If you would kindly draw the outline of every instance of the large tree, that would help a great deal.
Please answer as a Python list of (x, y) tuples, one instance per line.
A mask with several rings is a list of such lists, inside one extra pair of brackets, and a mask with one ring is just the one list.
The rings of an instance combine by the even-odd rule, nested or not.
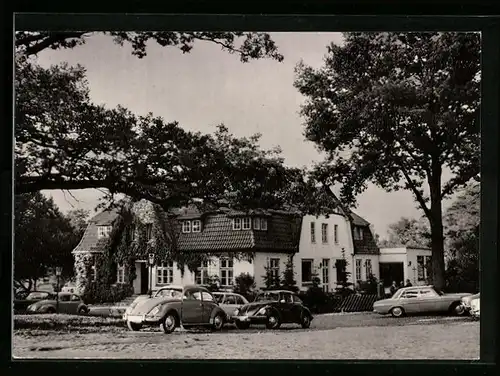
[[(137, 116), (121, 106), (113, 109), (95, 105), (90, 99), (84, 68), (80, 66), (54, 65), (47, 69), (38, 65), (28, 56), (47, 48), (72, 48), (84, 42), (87, 33), (30, 33), (18, 32), (16, 42), (17, 46), (15, 88), (16, 101), (15, 144), (16, 177), (15, 188), (18, 194), (55, 189), (69, 190), (91, 188), (106, 188), (112, 193), (121, 193), (136, 198), (144, 198), (159, 204), (165, 209), (186, 203), (193, 198), (200, 198), (212, 203), (224, 197), (243, 207), (255, 206), (281, 207), (287, 189), (293, 181), (303, 182), (301, 170), (285, 167), (279, 150), (262, 150), (259, 146), (259, 134), (246, 138), (236, 138), (221, 124), (215, 134), (209, 135), (185, 131), (177, 124), (152, 115)], [(144, 56), (147, 40), (152, 39), (165, 46), (176, 46), (187, 53), (195, 40), (207, 40), (220, 45), (227, 51), (238, 53), (243, 62), (253, 58), (267, 57), (282, 60), (268, 34), (218, 33), (112, 33), (120, 43), (126, 41), (132, 44), (134, 53), (140, 57)], [(241, 45), (235, 42), (243, 38)]]
[(63, 266), (63, 276), (71, 276), (73, 272), (73, 259), (71, 252), (80, 239), (69, 221), (59, 210), (51, 198), (44, 197), (40, 192), (16, 195), (15, 199), (14, 246), (14, 279), (20, 283), (27, 282), (28, 291), (38, 278), (45, 276), (49, 267)]
[[(431, 232), (433, 282), (439, 287), (444, 287), (444, 250), (442, 200), (460, 187), (479, 175), (480, 35), (476, 33), (353, 33), (344, 35), (344, 45), (330, 45), (322, 67), (317, 70), (299, 63), (295, 85), (307, 99), (301, 110), (305, 120), (305, 136), (317, 144), (326, 155), (325, 161), (317, 167), (316, 178), (326, 184), (338, 183), (342, 184), (341, 197), (346, 203), (354, 203), (357, 195), (366, 189), (368, 183), (373, 183), (388, 191), (403, 189), (410, 190), (423, 213), (429, 221)], [(448, 181), (443, 181), (443, 169), (449, 170), (453, 177)]]
[(379, 247), (422, 247), (426, 248), (430, 246), (430, 233), (428, 223), (424, 218), (418, 220), (414, 218), (403, 217), (398, 221), (389, 225), (388, 234), (388, 238), (379, 241)]

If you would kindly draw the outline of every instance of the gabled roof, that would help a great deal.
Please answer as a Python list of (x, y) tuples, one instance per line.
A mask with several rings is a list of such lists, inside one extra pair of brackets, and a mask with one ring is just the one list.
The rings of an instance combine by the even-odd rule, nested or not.
[(370, 222), (366, 221), (366, 220), (355, 213), (351, 211), (350, 213), (352, 221), (353, 224), (357, 226), (369, 226), (370, 224)]

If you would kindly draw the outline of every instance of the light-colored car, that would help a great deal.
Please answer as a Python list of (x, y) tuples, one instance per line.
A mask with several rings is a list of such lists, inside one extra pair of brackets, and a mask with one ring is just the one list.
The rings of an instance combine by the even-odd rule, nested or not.
[(478, 319), (480, 318), (480, 298), (479, 296), (476, 298), (471, 300), (470, 305), (470, 315), (475, 318)]
[(222, 308), (219, 307), (214, 297), (206, 288), (199, 286), (185, 286), (181, 292), (171, 289), (172, 294), (162, 295), (158, 296), (159, 290), (154, 297), (139, 300), (135, 306), (124, 315), (128, 328), (134, 331), (140, 330), (144, 326), (150, 326), (159, 325), (166, 334), (173, 332), (176, 328), (181, 326), (187, 328), (198, 326), (209, 326), (216, 331), (222, 329), (226, 319), (226, 315)]
[(30, 305), (27, 309), (27, 313), (54, 313), (77, 314), (83, 315), (88, 313), (88, 308), (79, 295), (74, 294), (70, 293), (62, 292), (58, 293), (58, 299), (53, 297), (48, 299), (42, 300)]
[(373, 306), (373, 311), (380, 314), (390, 314), (394, 317), (400, 317), (410, 313), (420, 313), (427, 312), (431, 313), (448, 312), (457, 315), (462, 315), (466, 312), (464, 307), (461, 302), (461, 298), (472, 295), (469, 293), (464, 293), (446, 294), (440, 291), (433, 286), (429, 285), (427, 286), (418, 286), (403, 288), (399, 289), (391, 298), (376, 301)]
[(152, 290), (152, 297), (146, 294), (138, 296), (127, 308), (125, 312), (123, 317), (126, 322), (127, 316), (137, 305), (141, 301), (165, 297), (173, 297), (178, 294), (182, 294), (183, 287), (179, 285), (168, 285), (156, 290)]
[(224, 310), (227, 316), (227, 321), (232, 323), (232, 317), (235, 311), (240, 308), (244, 305), (249, 303), (247, 299), (241, 295), (236, 293), (228, 292), (214, 292), (212, 293), (220, 307)]
[(461, 299), (461, 303), (464, 307), (465, 311), (468, 313), (470, 313), (471, 305), (471, 301), (480, 297), (480, 293), (477, 293), (477, 294), (464, 297)]

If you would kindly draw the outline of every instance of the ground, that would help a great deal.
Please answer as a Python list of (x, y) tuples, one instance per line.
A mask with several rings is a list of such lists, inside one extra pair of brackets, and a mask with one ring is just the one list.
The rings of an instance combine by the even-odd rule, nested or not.
[(13, 356), (24, 358), (69, 358), (182, 359), (204, 358), (213, 359), (479, 359), (479, 322), (466, 318), (440, 316), (434, 317), (420, 316), (397, 319), (368, 313), (347, 315), (327, 315), (317, 316), (308, 330), (292, 325), (283, 326), (280, 330), (270, 331), (261, 326), (245, 330), (238, 330), (231, 326), (218, 333), (179, 331), (166, 335), (156, 328), (135, 333), (122, 328), (103, 328), (88, 332), (15, 331), (13, 341)]

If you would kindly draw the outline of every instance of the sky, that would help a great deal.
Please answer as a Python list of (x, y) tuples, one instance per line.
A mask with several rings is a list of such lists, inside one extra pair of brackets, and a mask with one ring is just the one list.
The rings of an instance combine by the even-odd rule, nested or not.
[[(177, 121), (185, 129), (210, 133), (214, 132), (218, 124), (224, 123), (234, 135), (241, 137), (261, 133), (261, 145), (264, 149), (280, 145), (286, 164), (293, 166), (310, 166), (321, 159), (319, 152), (303, 136), (304, 120), (299, 114), (300, 106), (304, 99), (293, 86), (295, 65), (302, 60), (305, 64), (318, 68), (322, 65), (327, 46), (331, 43), (342, 43), (341, 33), (270, 33), (284, 57), (283, 62), (266, 59), (242, 63), (238, 56), (222, 51), (219, 46), (205, 42), (197, 42), (190, 54), (183, 54), (178, 49), (151, 44), (144, 59), (139, 59), (131, 54), (131, 47), (115, 45), (110, 38), (102, 35), (91, 35), (85, 44), (72, 50), (45, 50), (38, 55), (38, 62), (44, 67), (67, 61), (70, 65), (79, 64), (86, 68), (91, 98), (95, 103), (113, 107), (121, 105), (139, 115), (151, 112), (156, 116), (161, 116), (167, 121)], [(402, 217), (421, 217), (410, 191), (388, 192), (370, 184), (365, 192), (358, 197), (356, 212), (373, 224), (376, 233), (384, 237), (389, 224), (396, 222)], [(71, 194), (60, 191), (43, 191), (46, 195), (51, 196), (62, 211), (81, 208), (93, 211), (102, 193), (96, 190), (72, 190)]]

